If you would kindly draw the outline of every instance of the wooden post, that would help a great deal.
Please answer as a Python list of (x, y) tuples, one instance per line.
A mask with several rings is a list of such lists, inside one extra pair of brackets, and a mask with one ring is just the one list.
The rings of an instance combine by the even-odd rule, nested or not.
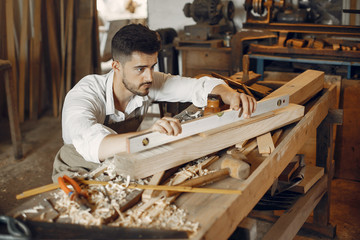
[(6, 61), (0, 60), (0, 71), (4, 70), (4, 74), (6, 93), (8, 109), (8, 111), (10, 126), (11, 137), (14, 149), (14, 154), (16, 159), (20, 159), (23, 155), (22, 150), (21, 138), (21, 134), (19, 122), (18, 110), (17, 107), (16, 92), (14, 88), (14, 79), (12, 78), (11, 65), (10, 61)]
[(335, 237), (335, 228), (331, 227), (329, 223), (330, 219), (330, 207), (331, 185), (333, 169), (332, 163), (333, 157), (333, 128), (332, 123), (329, 123), (329, 118), (327, 118), (318, 126), (317, 131), (316, 156), (316, 165), (324, 168), (324, 172), (328, 175), (327, 187), (327, 191), (322, 198), (319, 203), (314, 210), (314, 224), (329, 228), (330, 230), (328, 235), (331, 237)]
[(40, 82), (41, 76), (42, 51), (41, 44), (41, 34), (42, 30), (41, 29), (42, 17), (41, 12), (42, 14), (42, 0), (35, 0), (34, 9), (34, 19), (33, 23), (34, 31), (31, 41), (30, 50), (30, 68), (29, 95), (29, 119), (33, 120), (38, 118), (39, 106), (40, 95), (41, 93), (40, 89), (41, 81)]

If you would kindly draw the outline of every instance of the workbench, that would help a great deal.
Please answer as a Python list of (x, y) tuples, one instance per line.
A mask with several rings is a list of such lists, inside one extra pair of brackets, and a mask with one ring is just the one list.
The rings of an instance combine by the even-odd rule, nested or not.
[[(331, 237), (335, 235), (335, 228), (329, 225), (330, 191), (331, 181), (333, 174), (332, 138), (333, 124), (340, 122), (338, 112), (330, 111), (336, 104), (336, 87), (332, 85), (324, 89), (306, 105), (306, 112), (304, 117), (298, 122), (284, 128), (284, 132), (275, 149), (268, 157), (258, 156), (252, 165), (251, 175), (244, 182), (231, 178), (226, 178), (207, 187), (219, 188), (238, 189), (242, 191), (241, 195), (200, 194), (194, 193), (183, 193), (174, 203), (187, 211), (189, 220), (199, 222), (200, 226), (199, 231), (189, 237), (193, 239), (227, 239), (235, 230), (239, 224), (250, 212), (297, 153), (313, 132), (317, 130), (316, 164), (325, 169), (325, 174), (311, 189), (308, 193), (300, 197), (293, 207), (282, 215), (265, 237), (265, 239), (292, 239), (303, 225), (310, 214), (314, 209), (314, 222), (306, 225), (313, 229)], [(135, 230), (120, 228), (115, 229), (106, 227), (100, 229), (92, 227), (87, 230), (82, 226), (64, 225), (57, 223), (46, 223), (46, 228), (50, 228), (55, 225), (73, 231), (73, 236), (68, 231), (67, 238), (85, 236), (95, 236), (96, 231), (102, 238), (118, 236), (137, 237), (143, 236), (158, 238), (162, 237), (169, 238), (184, 238), (183, 232), (177, 233), (173, 231), (145, 230)], [(9, 214), (13, 214), (33, 204), (38, 204), (39, 199), (43, 199), (50, 193), (43, 193)], [(41, 227), (35, 227), (35, 234), (41, 234)], [(122, 234), (126, 235), (117, 235), (113, 233)]]
[(352, 67), (355, 66), (359, 67), (360, 65), (360, 60), (338, 60), (318, 59), (310, 58), (305, 56), (299, 57), (300, 56), (292, 57), (282, 56), (278, 56), (262, 54), (248, 54), (250, 59), (255, 59), (256, 61), (256, 73), (261, 74), (263, 80), (264, 70), (264, 62), (266, 61), (285, 62), (298, 63), (302, 63), (314, 65), (329, 65), (346, 66), (347, 70), (346, 78), (349, 79), (352, 77)]

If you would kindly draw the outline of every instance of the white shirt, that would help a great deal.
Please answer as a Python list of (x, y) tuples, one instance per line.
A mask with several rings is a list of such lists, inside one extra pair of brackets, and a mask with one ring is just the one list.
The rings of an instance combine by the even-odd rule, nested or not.
[(140, 107), (141, 115), (144, 115), (152, 101), (183, 102), (192, 102), (195, 106), (200, 107), (206, 106), (207, 102), (207, 97), (214, 87), (220, 84), (225, 84), (222, 80), (208, 77), (204, 77), (197, 79), (175, 76), (158, 72), (154, 72), (153, 77), (153, 83), (147, 96), (139, 96), (135, 95), (129, 102), (124, 112), (119, 111), (115, 108), (113, 96), (113, 78), (114, 72), (110, 71), (107, 75), (89, 75), (80, 80), (67, 94), (64, 102), (62, 114), (62, 135), (65, 144), (73, 144), (76, 149), (86, 160), (91, 162), (100, 163), (98, 156), (99, 146), (105, 136), (117, 133), (103, 124), (107, 115), (110, 123), (124, 121), (136, 108)]

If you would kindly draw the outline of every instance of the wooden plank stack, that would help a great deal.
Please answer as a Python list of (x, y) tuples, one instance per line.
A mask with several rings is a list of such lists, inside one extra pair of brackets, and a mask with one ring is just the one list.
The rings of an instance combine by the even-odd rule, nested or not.
[[(0, 18), (1, 25), (0, 36), (0, 59), (7, 59), (11, 61), (18, 104), (19, 116), (21, 122), (27, 119), (36, 119), (50, 107), (54, 116), (59, 116), (65, 95), (80, 78), (88, 74), (99, 72), (99, 55), (96, 4), (95, 0), (88, 1), (72, 0), (50, 1), (38, 0), (22, 0), (18, 1), (6, 0), (0, 0), (1, 11)], [(5, 95), (1, 94), (0, 105), (0, 112), (3, 112), (2, 107)], [(85, 26), (80, 26), (84, 16), (87, 18)]]

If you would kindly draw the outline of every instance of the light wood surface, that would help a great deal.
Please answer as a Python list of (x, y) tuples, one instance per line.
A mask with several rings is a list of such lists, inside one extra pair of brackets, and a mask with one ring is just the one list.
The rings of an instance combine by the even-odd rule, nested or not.
[(304, 103), (321, 90), (323, 89), (324, 85), (324, 72), (312, 70), (307, 70), (290, 81), (285, 84), (281, 87), (263, 99), (267, 99), (273, 97), (280, 96), (284, 94), (290, 94), (290, 103), (300, 104)]
[(190, 218), (200, 222), (201, 230), (195, 235), (191, 239), (227, 239), (235, 229), (237, 225), (253, 208), (263, 195), (270, 187), (275, 179), (276, 179), (306, 141), (309, 136), (308, 133), (315, 129), (326, 116), (329, 108), (334, 105), (335, 93), (335, 88), (331, 87), (317, 102), (301, 120), (300, 122), (296, 124), (282, 140), (271, 155), (264, 160), (246, 180), (242, 182), (229, 178), (208, 187), (223, 187), (230, 186), (242, 190), (242, 196), (229, 196), (211, 195), (199, 197), (194, 194), (186, 194), (180, 197), (176, 202), (177, 205), (187, 210)]
[[(261, 115), (248, 119), (243, 120), (232, 124), (227, 125), (226, 129), (222, 127), (217, 133), (213, 133), (204, 137), (197, 135), (171, 143), (167, 144), (134, 154), (121, 154), (117, 155), (118, 161), (122, 160), (127, 162), (127, 172), (132, 170), (134, 177), (141, 178), (153, 175), (155, 173), (172, 168), (231, 146), (241, 141), (252, 138), (265, 133), (279, 128), (299, 120), (304, 115), (304, 107), (298, 105), (292, 104), (288, 106), (272, 112), (273, 115), (263, 119)], [(120, 174), (121, 172), (121, 166), (124, 162), (117, 167)]]

